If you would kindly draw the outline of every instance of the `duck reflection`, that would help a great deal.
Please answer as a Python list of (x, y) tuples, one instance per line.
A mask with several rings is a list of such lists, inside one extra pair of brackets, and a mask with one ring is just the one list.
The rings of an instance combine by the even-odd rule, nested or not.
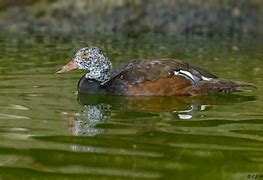
[(111, 113), (111, 109), (110, 111), (111, 106), (109, 104), (101, 103), (100, 104), (86, 105), (84, 105), (85, 109), (83, 112), (79, 113), (68, 113), (67, 112), (66, 117), (69, 123), (70, 127), (69, 131), (71, 135), (76, 135), (76, 136), (80, 135), (87, 136), (92, 136), (103, 133), (105, 131), (102, 129), (95, 128), (95, 126), (99, 123), (106, 122), (108, 118), (109, 120)]
[(255, 100), (255, 96), (243, 96), (235, 94), (227, 95), (223, 94), (219, 94), (210, 96), (186, 97), (128, 97), (110, 96), (79, 93), (77, 99), (80, 104), (84, 106), (84, 111), (80, 113), (68, 113), (66, 116), (69, 122), (70, 126), (70, 134), (78, 136), (94, 136), (98, 134), (106, 133), (106, 129), (101, 129), (95, 126), (101, 123), (106, 122), (111, 118), (112, 112), (123, 112), (132, 111), (164, 113), (172, 114), (172, 118), (176, 118), (177, 115), (177, 119), (188, 120), (192, 119), (194, 112), (202, 111), (207, 110), (214, 105), (230, 105), (247, 101), (251, 101)]

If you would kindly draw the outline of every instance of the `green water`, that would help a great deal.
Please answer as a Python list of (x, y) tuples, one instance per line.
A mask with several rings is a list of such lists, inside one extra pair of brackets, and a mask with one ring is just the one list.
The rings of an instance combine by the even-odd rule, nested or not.
[[(40, 36), (32, 37), (11, 37), (1, 36), (0, 42), (0, 179), (203, 179), (248, 179), (263, 178), (263, 67), (262, 42), (258, 40), (227, 41), (178, 38), (170, 37), (143, 37), (134, 39), (107, 37), (44, 37)], [(83, 71), (59, 75), (53, 74), (56, 69), (67, 62), (76, 50), (87, 45), (97, 45), (105, 50), (115, 66), (130, 59), (139, 58), (150, 58), (175, 57), (192, 64), (207, 68), (220, 77), (255, 83), (259, 89), (246, 89), (245, 92), (232, 95), (220, 95), (191, 98), (187, 97), (133, 98), (87, 95), (83, 94), (77, 94), (76, 85)]]

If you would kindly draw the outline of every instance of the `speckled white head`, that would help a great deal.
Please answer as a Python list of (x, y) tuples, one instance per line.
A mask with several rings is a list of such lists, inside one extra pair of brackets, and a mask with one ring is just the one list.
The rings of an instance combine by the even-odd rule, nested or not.
[(103, 84), (109, 80), (110, 78), (112, 68), (112, 64), (111, 63), (107, 57), (100, 48), (96, 47), (84, 47), (77, 51), (74, 57), (69, 63), (58, 70), (57, 73), (62, 73), (76, 69), (85, 69), (89, 72), (86, 74), (86, 78), (93, 79), (98, 81), (102, 84)]

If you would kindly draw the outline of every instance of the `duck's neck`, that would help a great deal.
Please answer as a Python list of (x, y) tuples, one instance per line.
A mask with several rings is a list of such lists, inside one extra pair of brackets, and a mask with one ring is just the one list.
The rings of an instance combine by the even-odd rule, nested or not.
[(103, 85), (109, 81), (111, 77), (112, 72), (112, 68), (111, 63), (109, 65), (101, 68), (101, 67), (97, 69), (92, 70), (85, 75), (86, 78), (95, 80), (99, 82), (100, 82), (101, 85)]
[(78, 90), (79, 92), (95, 94), (104, 94), (106, 93), (106, 89), (102, 86), (101, 86), (99, 82), (93, 79), (86, 78), (85, 76), (86, 75), (82, 76), (78, 83)]

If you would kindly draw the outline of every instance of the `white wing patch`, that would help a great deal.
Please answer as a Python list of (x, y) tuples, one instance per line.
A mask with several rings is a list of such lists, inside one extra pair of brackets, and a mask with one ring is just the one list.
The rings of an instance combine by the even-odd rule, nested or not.
[(209, 78), (202, 76), (201, 75), (202, 79), (202, 80), (207, 81), (213, 80), (211, 79), (213, 78)]
[(195, 84), (200, 81), (200, 78), (197, 77), (190, 73), (190, 72), (182, 70), (178, 70), (180, 71), (174, 71), (174, 75), (177, 75), (182, 76), (186, 78), (191, 80), (193, 84)]
[(195, 79), (193, 75), (189, 72), (188, 71), (180, 70), (179, 72), (183, 74), (184, 75), (185, 75), (194, 81), (195, 81)]
[(179, 71), (174, 71), (174, 75), (182, 76), (192, 81), (193, 84), (195, 84), (199, 82), (201, 80), (205, 81), (209, 81), (213, 79), (212, 78), (208, 78), (203, 76), (201, 76), (201, 78), (192, 74), (191, 72), (183, 70), (177, 70)]

